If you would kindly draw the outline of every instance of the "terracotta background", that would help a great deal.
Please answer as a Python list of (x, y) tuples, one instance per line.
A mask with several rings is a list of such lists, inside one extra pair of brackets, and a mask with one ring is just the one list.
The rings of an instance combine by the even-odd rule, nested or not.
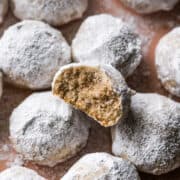
[[(176, 98), (168, 94), (162, 87), (158, 80), (154, 66), (154, 50), (159, 39), (170, 30), (174, 27), (180, 25), (180, 4), (176, 6), (174, 10), (170, 12), (161, 12), (148, 15), (139, 15), (122, 6), (119, 0), (89, 0), (89, 4), (88, 11), (85, 13), (84, 18), (90, 15), (102, 13), (108, 13), (121, 18), (128, 22), (141, 37), (143, 41), (143, 59), (141, 64), (133, 75), (127, 80), (130, 87), (139, 92), (155, 92), (163, 94), (180, 102), (180, 98)], [(22, 163), (20, 156), (15, 153), (8, 139), (8, 119), (13, 109), (27, 96), (32, 93), (31, 91), (17, 88), (7, 84), (4, 84), (4, 93), (0, 103), (0, 171), (12, 165)], [(111, 144), (110, 129), (101, 127), (96, 123), (92, 121), (92, 127), (88, 143), (85, 149), (80, 152), (77, 156), (64, 163), (60, 164), (53, 168), (42, 167), (26, 162), (23, 164), (26, 166), (36, 170), (43, 176), (51, 180), (57, 180), (64, 175), (64, 174), (74, 162), (78, 160), (84, 154), (92, 152), (111, 152)], [(141, 173), (140, 174), (142, 180), (180, 180), (180, 168), (170, 173), (159, 176), (155, 176)], [(82, 21), (81, 19), (59, 28), (70, 43)], [(5, 20), (4, 24), (0, 26), (0, 33), (2, 34), (4, 29), (18, 21), (17, 19), (12, 16), (11, 12), (9, 12)]]

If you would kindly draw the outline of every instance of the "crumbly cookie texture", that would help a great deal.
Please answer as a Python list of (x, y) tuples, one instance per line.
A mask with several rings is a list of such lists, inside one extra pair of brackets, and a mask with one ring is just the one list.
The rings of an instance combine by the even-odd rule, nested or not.
[(14, 15), (18, 18), (23, 20), (26, 19), (41, 20), (53, 25), (57, 26), (60, 25), (65, 24), (71, 21), (82, 17), (88, 5), (88, 0), (37, 0), (11, 0), (11, 5)]
[(70, 168), (70, 170), (60, 179), (63, 180), (76, 180), (74, 179), (83, 180), (104, 180), (106, 179), (111, 180), (115, 180), (119, 179), (124, 180), (140, 180), (140, 178), (136, 169), (130, 162), (121, 158), (115, 157), (107, 153), (92, 153), (84, 156)]
[(50, 88), (53, 77), (58, 69), (63, 65), (70, 63), (70, 48), (66, 41), (60, 32), (56, 30), (48, 25), (42, 22), (38, 21), (25, 20), (10, 27), (6, 30), (4, 34), (0, 40), (0, 68), (3, 72), (6, 81), (15, 85), (35, 90), (40, 89), (45, 89)]
[(1, 71), (0, 72), (0, 98), (1, 98), (3, 91), (3, 75)]
[(107, 127), (108, 126), (112, 126), (121, 120), (125, 117), (128, 111), (130, 102), (131, 91), (128, 87), (124, 79), (120, 73), (110, 65), (93, 65), (78, 63), (71, 63), (73, 64), (66, 65), (61, 68), (60, 69), (55, 76), (53, 81), (52, 88), (53, 94), (59, 97), (76, 108), (81, 110), (94, 119), (103, 126)]
[(118, 156), (123, 157), (129, 160), (141, 171), (158, 175), (169, 172), (180, 166), (180, 104), (166, 97), (156, 94), (144, 94), (138, 93), (132, 97), (131, 102), (131, 114), (128, 120), (112, 128), (112, 139), (113, 143), (112, 148), (113, 153)]
[(146, 14), (156, 12), (161, 10), (168, 11), (172, 10), (179, 0), (120, 0), (123, 4), (139, 13)]
[(1, 0), (0, 3), (0, 24), (3, 23), (4, 17), (8, 10), (8, 0)]
[(157, 44), (156, 52), (156, 56), (155, 60), (158, 77), (161, 81), (166, 90), (167, 90), (172, 94), (177, 96), (180, 97), (180, 50), (179, 52), (180, 46), (180, 27), (176, 27), (178, 28), (175, 28), (170, 32), (166, 35), (160, 39), (158, 46)]
[(51, 92), (44, 92), (42, 93), (35, 93), (30, 96), (15, 109), (12, 114), (10, 118), (10, 138), (13, 144), (15, 149), (18, 153), (22, 154), (25, 160), (33, 161), (35, 163), (42, 165), (53, 166), (57, 164), (65, 161), (75, 155), (83, 148), (84, 148), (87, 142), (89, 133), (89, 123), (81, 112), (75, 110), (70, 106), (52, 95)]
[(3, 180), (26, 180), (24, 179), (29, 180), (47, 180), (41, 176), (33, 170), (23, 167), (18, 166), (14, 166), (14, 167), (9, 168), (0, 173), (0, 179)]
[(116, 68), (122, 73), (124, 77), (126, 77), (132, 74), (136, 68), (140, 64), (141, 58), (141, 41), (137, 35), (133, 33), (131, 29), (122, 20), (107, 14), (103, 14), (99, 15), (95, 15), (87, 18), (82, 24), (72, 43), (72, 54), (74, 62), (83, 62), (81, 63), (88, 62), (95, 63), (110, 64)]

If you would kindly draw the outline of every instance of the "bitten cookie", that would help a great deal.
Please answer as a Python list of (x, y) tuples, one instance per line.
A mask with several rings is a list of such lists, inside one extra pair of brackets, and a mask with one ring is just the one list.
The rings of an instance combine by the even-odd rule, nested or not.
[(91, 117), (103, 126), (107, 127), (116, 124), (123, 119), (124, 119), (128, 112), (130, 101), (132, 91), (128, 87), (124, 79), (120, 73), (114, 68), (110, 65), (93, 65), (78, 63), (73, 63), (62, 67), (56, 74), (53, 81), (52, 88), (53, 94), (59, 97), (72, 105), (76, 108), (81, 110)]
[(112, 139), (113, 143), (112, 148), (113, 153), (117, 156), (123, 157), (131, 161), (136, 166), (138, 170), (149, 173), (153, 174), (158, 175), (171, 171), (180, 166), (180, 104), (166, 97), (156, 94), (144, 94), (138, 93), (132, 97), (131, 102), (131, 113), (129, 119), (116, 126), (112, 128)]
[(180, 97), (180, 27), (176, 27), (178, 28), (175, 28), (170, 32), (166, 35), (160, 39), (158, 46), (157, 44), (156, 52), (156, 56), (155, 60), (158, 77), (161, 81), (166, 90), (167, 90), (172, 94), (177, 96)]
[(23, 167), (15, 166), (13, 167), (12, 167), (8, 169), (7, 169), (0, 173), (0, 179), (3, 180), (26, 180), (24, 179), (29, 180), (47, 180), (41, 176), (35, 172), (36, 171)]
[(0, 0), (0, 24), (3, 23), (4, 17), (8, 10), (8, 0)]
[(14, 15), (18, 18), (23, 20), (26, 19), (41, 20), (53, 25), (57, 26), (60, 25), (65, 24), (71, 21), (82, 17), (88, 5), (88, 0), (37, 0), (11, 0), (11, 5)]
[(136, 169), (130, 162), (121, 158), (115, 157), (107, 153), (92, 153), (84, 156), (78, 161), (74, 164), (61, 180), (76, 180), (74, 179), (83, 180), (87, 179), (92, 180), (106, 180), (104, 179), (113, 180), (119, 180), (117, 179), (126, 180), (140, 180), (140, 178)]
[(120, 19), (107, 14), (102, 14), (100, 15), (96, 15), (88, 17), (82, 24), (74, 39), (72, 43), (72, 55), (75, 62), (84, 62), (95, 63), (110, 64), (116, 68), (122, 73), (124, 77), (126, 77), (132, 74), (136, 68), (140, 64), (141, 58), (141, 42), (138, 36)]
[(35, 93), (30, 96), (15, 109), (12, 114), (10, 118), (10, 139), (12, 142), (16, 151), (21, 154), (22, 154), (25, 160), (33, 161), (35, 163), (43, 165), (52, 166), (56, 165), (58, 163), (63, 162), (75, 155), (83, 148), (84, 148), (87, 142), (89, 133), (89, 126), (88, 121), (82, 113), (74, 109), (70, 106), (56, 98), (49, 92), (45, 92), (43, 93)]
[(0, 40), (0, 69), (2, 69), (6, 81), (15, 85), (27, 88), (33, 89), (33, 90), (50, 88), (53, 77), (60, 66), (70, 63), (70, 48), (60, 31), (58, 31), (43, 22), (37, 21), (26, 20), (11, 26), (6, 30), (4, 34)]
[(128, 7), (133, 9), (134, 10), (139, 13), (146, 14), (156, 12), (161, 10), (168, 11), (172, 10), (179, 0), (120, 0), (124, 5)]

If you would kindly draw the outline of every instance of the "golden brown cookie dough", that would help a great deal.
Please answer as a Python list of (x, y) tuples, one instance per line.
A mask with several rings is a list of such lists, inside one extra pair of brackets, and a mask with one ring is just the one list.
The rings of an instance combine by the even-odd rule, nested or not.
[(112, 126), (124, 118), (126, 115), (130, 101), (130, 96), (131, 92), (125, 82), (124, 79), (120, 73), (110, 65), (91, 65), (78, 63), (74, 63), (62, 67), (56, 74), (53, 82), (52, 87), (53, 94), (59, 97), (65, 101), (71, 104), (76, 108), (81, 110), (87, 114), (94, 119), (103, 126), (107, 127)]

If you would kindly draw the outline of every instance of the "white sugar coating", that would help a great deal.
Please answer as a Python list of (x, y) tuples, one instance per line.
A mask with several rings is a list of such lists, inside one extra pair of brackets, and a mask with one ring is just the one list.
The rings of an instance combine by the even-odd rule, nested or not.
[(36, 0), (11, 0), (11, 5), (14, 15), (18, 18), (23, 20), (26, 19), (41, 20), (46, 22), (55, 26), (65, 24), (71, 21), (82, 17), (88, 5), (88, 0), (40, 0), (42, 1)]
[(63, 180), (76, 180), (74, 179), (83, 180), (107, 180), (105, 179), (112, 180), (119, 180), (117, 179), (126, 180), (140, 180), (140, 178), (136, 169), (130, 162), (124, 159), (113, 156), (107, 153), (92, 153), (84, 156), (72, 166), (66, 174), (60, 179)]
[(0, 0), (0, 23), (2, 23), (4, 19), (4, 17), (8, 10), (8, 0)]
[(128, 120), (112, 128), (112, 142), (113, 140), (112, 149), (113, 153), (118, 156), (123, 157), (131, 161), (136, 166), (138, 170), (145, 172), (150, 173), (157, 175), (169, 172), (176, 168), (180, 167), (180, 104), (166, 97), (156, 94), (150, 93), (148, 94), (138, 93), (132, 97), (131, 104), (131, 113)]
[(161, 10), (168, 11), (172, 10), (179, 0), (119, 0), (123, 3), (128, 7), (132, 8), (133, 9), (137, 12), (139, 13), (146, 14), (156, 12)]
[(58, 163), (63, 162), (75, 155), (86, 145), (89, 133), (89, 125), (87, 121), (82, 113), (74, 109), (70, 106), (56, 98), (49, 92), (44, 92), (42, 93), (35, 93), (30, 96), (21, 103), (13, 112), (10, 118), (10, 138), (13, 144), (15, 149), (18, 153), (22, 154), (25, 160), (33, 161), (35, 163), (43, 165), (52, 166), (56, 165)]
[[(61, 67), (55, 76), (52, 84), (52, 88), (53, 94), (59, 97), (72, 105), (76, 108), (84, 112), (103, 126), (107, 127), (112, 126), (125, 119), (128, 113), (130, 103), (131, 95), (136, 93), (129, 88), (120, 72), (118, 71), (110, 65), (106, 64), (101, 64), (81, 63), (72, 63)], [(93, 74), (90, 72), (93, 71)]]
[(180, 27), (176, 27), (178, 28), (175, 28), (167, 34), (161, 38), (157, 46), (156, 51), (156, 55), (155, 60), (158, 77), (161, 81), (165, 88), (171, 93), (176, 96), (180, 97), (180, 50), (179, 52), (180, 46)]
[(15, 85), (27, 88), (34, 89), (43, 89), (50, 88), (51, 82), (55, 73), (61, 66), (65, 64), (70, 63), (70, 48), (60, 31), (57, 30), (42, 22), (38, 21), (26, 20), (9, 27), (5, 32), (0, 41), (0, 69), (2, 69), (6, 81)]
[(3, 75), (1, 71), (0, 72), (0, 98), (1, 98), (3, 91)]
[(24, 179), (29, 180), (47, 180), (41, 176), (33, 170), (32, 170), (28, 168), (18, 166), (14, 166), (14, 167), (9, 168), (0, 173), (0, 179), (3, 180), (26, 180)]
[(132, 31), (130, 27), (120, 19), (107, 14), (99, 14), (101, 15), (96, 15), (88, 17), (82, 24), (74, 39), (72, 43), (72, 55), (75, 62), (86, 62), (97, 63), (110, 64), (116, 68), (126, 77), (132, 74), (136, 68), (140, 64), (141, 58), (141, 42), (138, 36)]

